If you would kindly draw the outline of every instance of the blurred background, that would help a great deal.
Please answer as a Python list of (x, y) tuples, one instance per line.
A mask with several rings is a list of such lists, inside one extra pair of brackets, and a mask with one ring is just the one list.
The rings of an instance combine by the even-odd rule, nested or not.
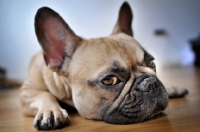
[[(28, 77), (28, 68), (31, 57), (41, 49), (37, 41), (34, 31), (34, 17), (37, 10), (43, 6), (48, 6), (60, 14), (65, 20), (77, 35), (87, 38), (93, 38), (110, 35), (117, 19), (119, 8), (125, 0), (101, 0), (97, 1), (93, 0), (86, 0), (82, 1), (78, 0), (36, 0), (32, 1), (24, 0), (0, 0), (0, 66), (2, 70), (0, 76), (13, 80), (22, 81)], [(134, 14), (134, 19), (132, 25), (134, 32), (134, 36), (156, 59), (157, 67), (178, 66), (192, 66), (196, 55), (194, 54), (190, 44), (190, 40), (197, 38), (200, 32), (200, 0), (127, 0), (131, 7)]]

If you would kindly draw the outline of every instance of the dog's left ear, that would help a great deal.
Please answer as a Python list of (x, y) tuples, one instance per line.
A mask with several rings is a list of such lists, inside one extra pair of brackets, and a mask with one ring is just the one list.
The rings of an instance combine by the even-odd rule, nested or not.
[(133, 36), (132, 25), (131, 27), (133, 15), (130, 7), (128, 3), (126, 2), (124, 2), (120, 9), (118, 16), (118, 19), (116, 24), (113, 30), (112, 34), (116, 34), (122, 32), (126, 33), (128, 35)]

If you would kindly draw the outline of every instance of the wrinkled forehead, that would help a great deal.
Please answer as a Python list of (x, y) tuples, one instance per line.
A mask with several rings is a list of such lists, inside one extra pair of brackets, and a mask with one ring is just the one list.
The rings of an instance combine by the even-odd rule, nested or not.
[(143, 62), (144, 58), (146, 52), (145, 51), (141, 46), (134, 38), (122, 33), (118, 33), (120, 34), (113, 35), (106, 37), (99, 38), (95, 39), (90, 39), (85, 41), (80, 51), (85, 58), (87, 58), (88, 62), (91, 62), (93, 66), (94, 65), (96, 64), (98, 66), (102, 64), (107, 65), (112, 61), (117, 61), (127, 67), (134, 66)]
[[(142, 64), (145, 59), (146, 53), (144, 49), (141, 46), (134, 38), (130, 37), (129, 36), (122, 33), (118, 33), (120, 34), (112, 35), (107, 37), (94, 39), (85, 40), (79, 47), (76, 51), (71, 61), (71, 64), (73, 64), (71, 68), (73, 69), (77, 69), (78, 70), (73, 70), (69, 73), (76, 72), (72, 74), (84, 74), (84, 77), (89, 76), (87, 77), (97, 76), (100, 72), (104, 71), (110, 67), (113, 67), (113, 64), (119, 64), (121, 68), (122, 67), (126, 69), (132, 68), (132, 67), (136, 66), (141, 63)], [(89, 71), (88, 73), (88, 69), (90, 69)], [(97, 75), (94, 74), (96, 73)]]
[[(114, 41), (114, 45), (112, 46), (118, 46), (118, 48), (116, 52), (118, 52), (122, 58), (124, 61), (124, 59), (131, 62), (127, 62), (130, 63), (132, 65), (136, 65), (138, 63), (142, 63), (143, 59), (144, 61), (144, 56), (146, 52), (145, 51), (142, 47), (134, 38), (122, 33), (118, 33), (120, 34), (109, 36), (108, 39), (111, 39), (109, 40)], [(107, 45), (109, 45), (108, 43)]]

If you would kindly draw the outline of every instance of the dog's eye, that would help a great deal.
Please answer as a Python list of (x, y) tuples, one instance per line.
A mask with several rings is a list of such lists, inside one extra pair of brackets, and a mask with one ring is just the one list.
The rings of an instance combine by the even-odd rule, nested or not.
[(152, 59), (149, 63), (149, 67), (154, 68), (155, 68), (155, 64), (153, 60)]
[(102, 81), (103, 84), (108, 85), (115, 85), (119, 83), (120, 81), (118, 78), (112, 75), (105, 77)]
[(153, 60), (149, 61), (149, 67), (153, 69), (154, 71), (156, 67), (156, 66)]

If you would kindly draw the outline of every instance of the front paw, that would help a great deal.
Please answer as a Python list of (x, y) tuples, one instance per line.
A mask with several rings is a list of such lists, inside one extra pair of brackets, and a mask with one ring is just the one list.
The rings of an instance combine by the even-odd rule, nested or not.
[(69, 117), (66, 111), (67, 110), (65, 110), (61, 108), (56, 108), (52, 109), (47, 108), (40, 110), (39, 110), (36, 116), (35, 115), (34, 123), (34, 127), (39, 130), (45, 130), (56, 129), (61, 128), (69, 124)]
[(186, 88), (182, 88), (172, 87), (173, 88), (168, 88), (167, 91), (169, 97), (171, 98), (182, 97), (188, 94), (188, 90)]

